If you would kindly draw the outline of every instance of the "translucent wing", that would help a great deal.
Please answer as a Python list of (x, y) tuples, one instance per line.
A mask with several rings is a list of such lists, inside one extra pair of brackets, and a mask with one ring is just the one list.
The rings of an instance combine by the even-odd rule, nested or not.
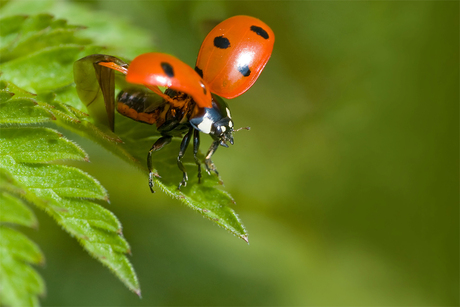
[[(114, 69), (126, 73), (128, 64), (115, 57), (101, 54), (95, 54), (82, 58), (74, 63), (74, 79), (78, 96), (87, 108), (90, 114), (97, 122), (107, 126), (114, 132), (114, 116), (115, 102), (114, 98), (115, 84), (115, 80)], [(110, 63), (106, 66), (100, 63)]]

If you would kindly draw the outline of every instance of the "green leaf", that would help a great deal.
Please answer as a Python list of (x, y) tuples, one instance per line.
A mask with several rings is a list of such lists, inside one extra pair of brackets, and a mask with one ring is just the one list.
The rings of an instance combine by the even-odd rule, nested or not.
[(0, 189), (11, 193), (17, 195), (25, 194), (25, 191), (23, 186), (14, 178), (12, 174), (9, 173), (6, 169), (0, 168)]
[[(25, 236), (17, 231), (5, 226), (0, 226), (0, 241), (2, 244), (0, 248), (4, 248), (9, 250), (2, 250), (2, 252), (8, 253), (13, 257), (17, 259), (28, 263), (35, 264), (40, 264), (44, 262), (44, 257), (37, 245), (36, 245)], [(8, 248), (9, 246), (13, 246), (13, 248)]]
[(9, 92), (1, 90), (0, 91), (0, 103), (2, 103), (10, 99), (14, 96), (14, 93)]
[(38, 306), (38, 300), (37, 295), (44, 294), (44, 282), (38, 274), (29, 264), (40, 264), (44, 263), (44, 259), (43, 255), (39, 249), (33, 242), (17, 231), (2, 225), (3, 223), (16, 224), (25, 226), (36, 227), (37, 223), (35, 216), (18, 196), (25, 196), (25, 191), (22, 185), (17, 182), (10, 173), (0, 167), (0, 280), (0, 284), (2, 291), (0, 291), (0, 301), (1, 305), (12, 306)]
[(38, 164), (31, 165), (27, 164), (16, 163), (6, 155), (0, 158), (0, 166), (2, 166), (15, 176), (14, 177), (29, 189), (34, 189), (35, 194), (44, 195), (57, 195), (61, 197), (83, 197), (87, 198), (107, 200), (108, 198), (106, 191), (96, 180), (84, 172), (76, 168), (62, 165)]
[[(12, 16), (11, 16), (0, 18), (0, 23), (2, 26), (0, 33), (0, 37), (4, 37), (10, 34), (18, 32), (24, 22), (28, 17), (27, 15), (14, 15)], [(0, 43), (2, 43), (2, 40), (0, 40)]]
[(30, 227), (37, 227), (38, 222), (35, 216), (31, 210), (21, 199), (10, 194), (4, 191), (0, 191), (0, 223), (11, 223), (25, 226)]
[(15, 179), (22, 183), (27, 191), (24, 198), (40, 207), (53, 217), (67, 232), (76, 237), (89, 253), (108, 267), (134, 292), (140, 294), (138, 281), (133, 268), (127, 259), (125, 253), (129, 253), (130, 249), (128, 244), (121, 234), (121, 224), (114, 215), (107, 210), (89, 200), (77, 199), (73, 197), (97, 199), (107, 199), (107, 193), (100, 184), (87, 174), (76, 168), (59, 165), (28, 164), (16, 163), (12, 158), (4, 157), (0, 162), (0, 167), (15, 175)]
[(26, 98), (14, 98), (16, 99), (11, 99), (6, 102), (0, 104), (0, 124), (6, 125), (7, 124), (22, 124), (41, 123), (51, 121), (55, 119), (54, 115), (49, 111), (40, 106), (34, 99)]
[(86, 40), (76, 40), (74, 34), (79, 29), (53, 29), (48, 28), (38, 32), (34, 33), (34, 35), (30, 36), (26, 39), (16, 42), (14, 46), (6, 46), (0, 49), (0, 62), (8, 61), (25, 55), (31, 52), (29, 51), (34, 49), (34, 51), (46, 48), (52, 46), (57, 46), (63, 44), (70, 44), (75, 43), (84, 44)]
[(8, 25), (6, 30), (7, 34), (12, 34), (2, 39), (0, 43), (0, 63), (14, 59), (45, 48), (67, 44), (85, 45), (90, 43), (89, 39), (84, 39), (75, 35), (76, 31), (83, 29), (82, 27), (68, 25), (66, 20), (55, 20), (51, 14), (39, 14), (34, 16), (24, 16), (18, 15), (1, 18), (0, 22)]
[(0, 301), (2, 305), (19, 306), (38, 306), (38, 302), (37, 295), (43, 294), (45, 289), (43, 280), (35, 270), (31, 268), (29, 264), (42, 264), (44, 259), (42, 253), (36, 245), (26, 237), (17, 231), (4, 226), (0, 226), (0, 284), (2, 288), (0, 292)]
[[(121, 141), (113, 134), (103, 132), (85, 119), (89, 116), (78, 109), (81, 105), (73, 87), (72, 68), (74, 61), (88, 53), (93, 53), (101, 48), (89, 45), (87, 39), (75, 36), (82, 27), (69, 26), (65, 20), (54, 19), (50, 14), (41, 14), (24, 18), (5, 17), (1, 20), (14, 20), (16, 25), (2, 42), (1, 52), (4, 63), (0, 65), (2, 76), (0, 83), (0, 181), (1, 200), (6, 200), (5, 208), (8, 210), (0, 216), (2, 222), (32, 225), (33, 217), (27, 215), (28, 209), (24, 205), (20, 198), (36, 205), (52, 216), (63, 229), (76, 238), (89, 253), (110, 269), (134, 292), (140, 295), (139, 284), (134, 270), (126, 256), (130, 251), (129, 245), (121, 234), (121, 224), (111, 212), (92, 201), (96, 199), (108, 201), (108, 194), (99, 182), (84, 172), (74, 167), (44, 163), (60, 160), (89, 160), (82, 149), (53, 129), (47, 128), (28, 127), (23, 125), (50, 122), (84, 136), (101, 140), (110, 148), (116, 148), (115, 144)], [(12, 289), (13, 296), (3, 301), (13, 305), (35, 305), (39, 303), (33, 291), (20, 291), (27, 288), (29, 268), (25, 267), (13, 282), (3, 279), (0, 285), (6, 289)], [(118, 149), (120, 155), (129, 155)], [(10, 81), (15, 80), (19, 86)]]
[(90, 201), (56, 197), (56, 195), (50, 195), (46, 193), (38, 193), (40, 197), (52, 203), (52, 206), (48, 206), (47, 210), (66, 231), (77, 238), (84, 248), (93, 256), (114, 272), (132, 291), (140, 295), (139, 284), (134, 269), (126, 257), (125, 253), (130, 253), (130, 249), (129, 245), (123, 237), (121, 233), (121, 225), (117, 218), (109, 211), (98, 205)]
[(26, 35), (31, 32), (34, 32), (42, 30), (50, 26), (53, 22), (54, 17), (50, 14), (37, 14), (26, 19), (21, 28), (17, 30), (18, 34), (21, 35)]
[(48, 128), (3, 128), (0, 137), (0, 141), (3, 145), (0, 149), (0, 156), (7, 155), (14, 158), (16, 162), (32, 163), (47, 162), (66, 159), (88, 161), (88, 157), (82, 149), (72, 142), (68, 140), (56, 131)]
[(64, 87), (72, 84), (72, 72), (69, 68), (75, 60), (87, 53), (97, 52), (97, 48), (93, 48), (87, 47), (85, 51), (85, 46), (72, 44), (64, 44), (59, 46), (45, 48), (33, 53), (17, 58), (2, 65), (1, 69), (3, 73), (2, 77), (29, 91), (49, 91), (58, 88)]
[[(101, 230), (115, 234), (120, 234), (122, 228), (121, 224), (115, 216), (115, 215), (106, 209), (90, 201), (81, 199), (79, 200), (60, 199), (59, 208), (61, 209), (57, 212), (61, 218), (66, 220), (69, 225), (75, 225), (69, 228), (77, 229), (79, 227), (86, 230), (89, 225), (92, 229)], [(90, 237), (90, 234), (82, 230), (83, 231), (74, 231), (73, 234), (84, 238)], [(124, 242), (119, 245), (124, 247), (120, 251), (126, 252), (130, 249), (126, 242)], [(85, 220), (84, 224), (80, 225), (79, 220)]]
[(29, 14), (46, 13), (64, 17), (69, 20), (69, 23), (83, 25), (87, 27), (86, 31), (81, 31), (81, 36), (90, 39), (99, 45), (104, 46), (111, 50), (113, 54), (119, 57), (127, 57), (132, 58), (142, 53), (154, 51), (153, 44), (154, 33), (150, 30), (133, 27), (131, 23), (122, 15), (115, 15), (99, 10), (89, 10), (85, 7), (76, 3), (66, 2), (65, 4), (50, 0), (41, 0), (39, 1), (10, 1), (2, 10), (5, 16), (28, 13)]
[[(24, 90), (18, 87), (11, 83), (9, 83), (3, 80), (0, 80), (0, 91), (5, 93), (9, 93), (10, 97), (15, 96), (17, 99), (18, 97), (25, 98), (35, 98), (37, 95), (33, 93)], [(5, 101), (8, 100), (7, 98)]]

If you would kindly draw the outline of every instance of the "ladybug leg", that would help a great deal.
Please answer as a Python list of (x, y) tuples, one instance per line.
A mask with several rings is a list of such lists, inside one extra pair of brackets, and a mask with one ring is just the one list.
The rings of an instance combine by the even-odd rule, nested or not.
[(157, 140), (152, 146), (148, 153), (147, 162), (147, 164), (149, 172), (149, 186), (152, 193), (154, 193), (153, 186), (153, 177), (154, 175), (152, 165), (151, 157), (153, 152), (158, 151), (171, 142), (172, 138), (171, 136), (163, 136)]
[(211, 174), (211, 171), (215, 172), (218, 176), (218, 172), (214, 164), (211, 159), (212, 155), (214, 154), (218, 147), (220, 143), (220, 140), (216, 140), (218, 141), (214, 141), (208, 151), (206, 156), (205, 161), (206, 170), (209, 175)]
[(186, 186), (188, 180), (188, 176), (185, 168), (182, 162), (182, 159), (189, 144), (194, 128), (190, 127), (189, 131), (188, 132), (184, 137), (181, 142), (180, 149), (177, 159), (177, 163), (179, 168), (183, 173), (183, 178), (182, 180), (179, 184), (178, 188), (179, 190), (182, 186)]
[(199, 182), (200, 184), (202, 175), (201, 174), (201, 164), (197, 156), (197, 155), (199, 148), (200, 142), (199, 131), (195, 129), (194, 130), (193, 149), (194, 158), (196, 163), (198, 167), (198, 184)]

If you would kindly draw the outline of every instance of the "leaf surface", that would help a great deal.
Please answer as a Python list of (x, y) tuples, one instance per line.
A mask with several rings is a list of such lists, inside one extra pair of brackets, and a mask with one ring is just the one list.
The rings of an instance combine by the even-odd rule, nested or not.
[(16, 224), (29, 227), (36, 227), (38, 222), (35, 216), (29, 207), (19, 198), (14, 196), (9, 193), (4, 191), (0, 191), (0, 223), (9, 223)]
[[(2, 63), (0, 67), (2, 78), (0, 82), (0, 192), (3, 212), (0, 216), (0, 223), (36, 226), (36, 219), (24, 202), (34, 204), (52, 216), (61, 227), (78, 240), (88, 253), (97, 259), (115, 273), (125, 285), (135, 293), (141, 294), (136, 274), (126, 255), (131, 249), (122, 235), (120, 222), (113, 213), (93, 201), (97, 200), (108, 201), (108, 193), (98, 181), (78, 168), (50, 163), (63, 160), (88, 161), (88, 156), (81, 148), (54, 129), (28, 125), (48, 122), (90, 138), (101, 140), (108, 148), (115, 148), (120, 140), (113, 134), (102, 132), (86, 119), (88, 115), (74, 107), (79, 105), (73, 86), (72, 67), (77, 58), (101, 49), (88, 43), (87, 39), (75, 36), (81, 27), (68, 25), (65, 20), (55, 19), (51, 14), (41, 14), (33, 16), (12, 16), (2, 17), (2, 21), (11, 21), (11, 26), (1, 44)], [(11, 296), (1, 298), (10, 305), (38, 305), (37, 294), (43, 293), (44, 287), (40, 277), (27, 263), (39, 263), (25, 256), (32, 254), (25, 240), (17, 241), (18, 246), (14, 247), (10, 240), (8, 245), (3, 246), (7, 256), (2, 263), (2, 279), (0, 284)], [(11, 231), (7, 229), (3, 237), (12, 237)]]
[(65, 138), (61, 134), (54, 130), (49, 128), (41, 128), (23, 127), (21, 128), (3, 128), (0, 137), (0, 141), (3, 145), (0, 149), (0, 156), (7, 155), (14, 158), (15, 162), (34, 163), (47, 162), (66, 159), (73, 160), (87, 161), (88, 157), (84, 151), (76, 144)]
[(0, 292), (0, 303), (13, 306), (38, 306), (38, 300), (37, 296), (43, 294), (45, 290), (44, 282), (37, 272), (29, 264), (39, 264), (43, 263), (44, 259), (43, 255), (37, 245), (31, 241), (25, 236), (19, 232), (3, 225), (0, 225), (0, 253), (1, 257), (0, 266), (0, 284), (3, 288)]

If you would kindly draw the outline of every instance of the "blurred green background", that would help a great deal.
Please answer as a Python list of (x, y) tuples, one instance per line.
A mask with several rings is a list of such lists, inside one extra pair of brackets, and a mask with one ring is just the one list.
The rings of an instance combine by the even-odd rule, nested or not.
[(228, 190), (237, 201), (235, 209), (249, 232), (250, 246), (160, 192), (152, 195), (147, 187), (146, 176), (101, 149), (72, 135), (89, 152), (92, 164), (77, 164), (100, 180), (109, 192), (112, 203), (106, 206), (117, 215), (124, 227), (124, 234), (132, 248), (132, 261), (141, 282), (142, 299), (131, 293), (107, 270), (89, 256), (45, 214), (38, 212), (41, 229), (27, 233), (44, 251), (48, 265), (38, 269), (47, 282), (47, 295), (42, 300), (43, 305), (57, 306), (78, 305), (244, 305), (435, 306), (459, 304), (459, 126), (459, 1), (100, 1), (81, 3), (96, 11), (110, 12), (152, 33), (152, 46), (178, 57), (193, 66), (200, 45), (211, 22), (240, 14), (258, 17), (271, 26), (276, 35), (274, 54), (255, 86), (245, 94), (229, 102), (236, 126), (251, 126), (251, 131), (236, 133), (234, 147), (217, 151), (214, 159)]

